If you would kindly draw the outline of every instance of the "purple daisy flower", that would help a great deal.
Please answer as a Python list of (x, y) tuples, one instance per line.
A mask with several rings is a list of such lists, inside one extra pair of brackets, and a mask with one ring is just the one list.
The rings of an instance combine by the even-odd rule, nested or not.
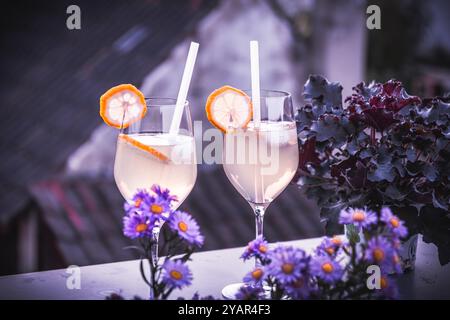
[(309, 258), (306, 254), (302, 249), (295, 248), (291, 246), (279, 246), (269, 253), (270, 263), (267, 267), (267, 274), (272, 276), (277, 279), (280, 283), (285, 284), (294, 282), (301, 277), (307, 268), (309, 262)]
[(171, 195), (169, 189), (161, 188), (161, 186), (154, 184), (151, 188), (152, 191), (159, 197), (160, 197), (166, 201), (170, 202), (168, 203), (170, 204), (175, 201), (179, 201), (178, 200), (176, 195)]
[(394, 215), (390, 209), (386, 207), (383, 207), (381, 211), (381, 220), (386, 223), (387, 227), (391, 231), (397, 236), (401, 238), (402, 238), (406, 237), (408, 233), (407, 229), (404, 225), (404, 222)]
[(330, 284), (334, 283), (341, 279), (344, 273), (344, 272), (340, 264), (331, 258), (326, 256), (318, 256), (313, 258), (311, 262), (311, 273), (316, 276), (323, 281)]
[(391, 272), (399, 274), (403, 273), (402, 264), (400, 257), (398, 253), (399, 252), (394, 251), (394, 252), (392, 255), (392, 264), (390, 269), (389, 272)]
[(163, 271), (163, 281), (168, 285), (179, 289), (183, 287), (191, 284), (193, 277), (191, 272), (187, 266), (180, 260), (166, 260), (162, 267)]
[(235, 296), (236, 300), (259, 300), (263, 292), (262, 288), (258, 286), (253, 286), (244, 284), (239, 290)]
[(182, 211), (175, 211), (171, 217), (169, 221), (169, 225), (171, 229), (175, 231), (179, 236), (181, 238), (188, 242), (191, 245), (195, 245), (199, 247), (203, 245), (204, 241), (204, 236), (200, 233), (200, 229), (197, 223), (190, 214)]
[(123, 218), (123, 232), (126, 237), (133, 239), (141, 237), (150, 237), (152, 234), (153, 225), (150, 220), (147, 216), (139, 212), (131, 212)]
[(322, 240), (321, 244), (316, 248), (315, 253), (318, 255), (325, 255), (329, 256), (334, 257), (338, 254), (343, 245), (343, 243), (342, 239), (338, 236), (331, 237), (333, 238), (326, 237)]
[(387, 275), (382, 275), (380, 281), (381, 293), (384, 298), (389, 299), (398, 299), (399, 295), (398, 289), (397, 285), (393, 279), (388, 277)]
[(256, 268), (249, 272), (243, 279), (244, 283), (248, 283), (252, 285), (261, 285), (263, 281), (265, 278), (265, 273), (264, 269), (260, 267), (256, 267)]
[(171, 214), (171, 201), (167, 200), (164, 197), (157, 195), (153, 196), (150, 196), (144, 199), (143, 203), (141, 205), (141, 210), (147, 214), (148, 214), (152, 221), (162, 221), (160, 220), (167, 221)]
[(356, 208), (357, 209), (349, 208), (346, 210), (341, 210), (339, 219), (339, 223), (344, 224), (352, 224), (360, 228), (367, 228), (368, 226), (377, 222), (377, 217), (375, 213), (366, 209), (362, 209)]
[(310, 287), (309, 280), (307, 276), (302, 276), (293, 282), (287, 284), (283, 287), (287, 295), (293, 299), (299, 300), (301, 299), (305, 299), (309, 298), (314, 290)]
[(155, 186), (154, 191), (155, 195), (151, 195), (145, 190), (138, 190), (130, 201), (125, 202), (124, 208), (127, 213), (136, 212), (140, 212), (143, 214), (148, 216), (152, 221), (158, 223), (162, 220), (164, 221), (168, 219), (171, 213), (171, 202), (173, 201), (172, 197), (168, 193), (167, 189), (162, 190), (158, 187), (157, 189)]
[(265, 241), (262, 235), (258, 235), (253, 241), (249, 242), (244, 252), (241, 256), (241, 257), (244, 261), (249, 259), (253, 257), (259, 258), (261, 260), (266, 260), (269, 247), (267, 241)]
[(367, 261), (376, 264), (380, 266), (384, 272), (391, 272), (393, 267), (395, 251), (390, 242), (385, 238), (381, 236), (377, 236), (369, 240), (367, 244), (367, 249), (365, 253), (365, 257)]
[(147, 201), (150, 196), (148, 192), (140, 189), (135, 194), (131, 200), (132, 201), (126, 201), (124, 205), (124, 208), (127, 213), (131, 211), (135, 211), (141, 209), (143, 203)]

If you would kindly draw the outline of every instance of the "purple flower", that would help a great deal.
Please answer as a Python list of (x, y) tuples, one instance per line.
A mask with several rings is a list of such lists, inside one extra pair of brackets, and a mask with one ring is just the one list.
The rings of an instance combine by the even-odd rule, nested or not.
[(272, 276), (282, 284), (292, 283), (299, 279), (307, 269), (309, 261), (309, 258), (303, 250), (289, 246), (279, 246), (273, 250), (269, 252), (270, 263), (267, 267), (267, 271), (268, 275)]
[(267, 240), (266, 242), (261, 234), (260, 236), (259, 236), (255, 239), (249, 243), (241, 257), (244, 261), (249, 259), (253, 257), (255, 257), (261, 260), (265, 260), (267, 257), (268, 249), (268, 245)]
[(344, 224), (352, 224), (360, 228), (367, 228), (368, 226), (377, 222), (377, 217), (375, 213), (366, 209), (362, 209), (356, 208), (357, 209), (349, 208), (346, 210), (341, 210), (340, 214), (339, 223)]
[(141, 210), (147, 214), (148, 214), (152, 221), (162, 221), (160, 220), (166, 221), (170, 217), (171, 213), (171, 203), (172, 202), (161, 196), (155, 195), (157, 196), (150, 196), (144, 199), (144, 201), (141, 206)]
[(159, 222), (163, 220), (167, 220), (170, 216), (172, 212), (171, 209), (172, 202), (176, 200), (176, 196), (171, 196), (168, 189), (162, 189), (157, 185), (153, 185), (151, 189), (153, 195), (145, 190), (141, 189), (136, 192), (131, 201), (129, 201), (124, 204), (124, 208), (127, 213), (134, 212), (140, 212), (147, 216), (154, 222)]
[(318, 255), (325, 255), (333, 257), (335, 257), (339, 252), (342, 247), (343, 243), (342, 239), (338, 236), (335, 236), (332, 238), (327, 237), (323, 239), (320, 245), (316, 248), (315, 253)]
[(153, 225), (149, 218), (146, 215), (139, 212), (131, 212), (123, 218), (123, 231), (124, 235), (132, 239), (143, 237), (150, 237), (152, 233)]
[(253, 286), (244, 284), (239, 290), (235, 296), (236, 300), (259, 300), (263, 292), (262, 288), (258, 286)]
[(163, 273), (163, 282), (172, 287), (179, 288), (190, 285), (193, 279), (192, 274), (187, 265), (180, 260), (168, 260), (162, 265)]
[(380, 281), (381, 293), (384, 298), (389, 299), (398, 299), (399, 295), (398, 289), (397, 285), (393, 279), (388, 277), (387, 275), (382, 275)]
[(179, 236), (181, 238), (188, 242), (191, 245), (195, 245), (199, 247), (203, 245), (204, 241), (204, 236), (200, 233), (200, 229), (196, 221), (192, 217), (191, 215), (185, 212), (181, 211), (175, 211), (171, 217), (169, 221), (169, 225), (171, 229), (175, 231)]
[(399, 252), (394, 251), (391, 258), (392, 264), (390, 269), (389, 272), (392, 272), (400, 274), (403, 273), (402, 265), (400, 257), (398, 253)]
[(385, 239), (389, 241), (389, 245), (391, 249), (390, 251), (391, 253), (386, 262), (384, 265), (384, 269), (383, 271), (387, 273), (399, 273), (399, 274), (403, 273), (402, 263), (399, 252), (401, 251), (401, 243), (399, 239), (395, 237), (393, 238), (387, 239)]
[(147, 201), (150, 196), (148, 192), (144, 190), (138, 190), (133, 197), (131, 201), (126, 201), (124, 205), (124, 208), (127, 213), (138, 210), (142, 208), (142, 204)]
[(261, 285), (263, 281), (265, 278), (265, 273), (264, 269), (260, 267), (256, 267), (256, 268), (249, 272), (243, 279), (244, 282), (253, 285)]
[(369, 240), (367, 244), (367, 249), (365, 255), (366, 260), (372, 263), (379, 265), (382, 269), (383, 272), (389, 272), (393, 269), (394, 255), (395, 251), (390, 242), (385, 238), (381, 236), (377, 236)]
[(381, 211), (381, 220), (386, 223), (387, 226), (389, 230), (393, 232), (393, 234), (401, 238), (402, 238), (406, 237), (408, 233), (407, 229), (404, 225), (404, 222), (394, 215), (390, 209), (386, 207), (383, 207)]
[(330, 284), (334, 283), (342, 279), (344, 272), (340, 264), (331, 258), (326, 256), (318, 256), (313, 258), (311, 262), (311, 274), (317, 277), (323, 281)]
[(157, 196), (169, 202), (169, 204), (172, 204), (172, 202), (178, 201), (177, 196), (175, 195), (171, 195), (169, 189), (165, 189), (160, 186), (156, 184), (154, 184), (151, 188), (151, 189), (156, 195)]
[(293, 299), (299, 300), (300, 299), (305, 299), (309, 298), (314, 290), (313, 289), (310, 285), (308, 276), (305, 275), (298, 278), (298, 279), (294, 281), (284, 285), (284, 289), (287, 295)]

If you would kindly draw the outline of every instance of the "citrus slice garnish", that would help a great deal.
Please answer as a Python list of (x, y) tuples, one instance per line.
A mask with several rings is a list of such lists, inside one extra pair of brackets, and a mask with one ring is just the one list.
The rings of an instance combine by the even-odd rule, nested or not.
[(156, 158), (162, 161), (168, 161), (169, 159), (166, 155), (159, 151), (133, 138), (128, 135), (124, 134), (119, 134), (119, 139), (122, 139), (126, 142), (146, 152), (147, 152)]
[(145, 98), (142, 92), (140, 91), (134, 86), (130, 84), (121, 84), (110, 89), (103, 94), (100, 98), (100, 115), (106, 124), (115, 128), (127, 128), (130, 124), (139, 120), (145, 116), (147, 109)]
[(216, 127), (226, 133), (228, 128), (245, 128), (252, 118), (252, 104), (249, 96), (240, 90), (229, 86), (224, 86), (212, 92), (209, 96), (206, 103), (206, 112), (208, 120)]

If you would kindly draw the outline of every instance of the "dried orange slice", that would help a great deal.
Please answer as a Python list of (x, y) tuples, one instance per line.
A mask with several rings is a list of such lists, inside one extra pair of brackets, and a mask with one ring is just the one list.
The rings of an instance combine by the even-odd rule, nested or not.
[(166, 155), (156, 149), (144, 144), (141, 142), (125, 134), (119, 134), (119, 139), (122, 139), (128, 143), (129, 143), (138, 148), (149, 153), (153, 156), (157, 158), (162, 161), (168, 161), (169, 159)]
[(115, 128), (127, 128), (132, 123), (141, 119), (145, 116), (147, 109), (144, 95), (134, 86), (130, 84), (121, 84), (110, 89), (100, 97), (100, 115), (106, 124)]
[(228, 128), (245, 128), (252, 118), (252, 104), (249, 96), (240, 90), (229, 86), (224, 86), (212, 92), (209, 96), (206, 103), (206, 112), (208, 120), (216, 127), (224, 132), (226, 132)]

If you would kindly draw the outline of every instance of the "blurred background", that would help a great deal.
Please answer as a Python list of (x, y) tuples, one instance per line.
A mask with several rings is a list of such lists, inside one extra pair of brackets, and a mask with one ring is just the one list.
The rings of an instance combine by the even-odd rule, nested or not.
[[(443, 0), (424, 1), (416, 0), (379, 1), (347, 0), (203, 0), (65, 1), (17, 1), (1, 1), (1, 96), (0, 227), (0, 275), (67, 267), (71, 264), (84, 265), (138, 258), (130, 251), (122, 249), (131, 243), (121, 234), (122, 200), (112, 177), (112, 172), (117, 131), (104, 125), (98, 114), (98, 98), (104, 91), (119, 83), (134, 83), (148, 96), (176, 97), (190, 40), (200, 42), (200, 49), (189, 95), (194, 120), (202, 120), (202, 130), (211, 127), (204, 115), (204, 102), (211, 91), (226, 84), (245, 89), (250, 87), (249, 40), (260, 40), (261, 87), (291, 92), (297, 108), (302, 106), (302, 86), (310, 73), (319, 73), (344, 85), (344, 96), (349, 95), (352, 87), (361, 81), (384, 81), (394, 77), (404, 82), (410, 94), (426, 96), (442, 95), (450, 89), (450, 2)], [(216, 165), (200, 165), (196, 186), (183, 205), (199, 222), (206, 237), (205, 250), (246, 245), (254, 236), (254, 220), (250, 208), (228, 181), (221, 167)], [(268, 209), (265, 224), (266, 237), (271, 242), (319, 236), (324, 233), (315, 204), (307, 200), (293, 182)], [(368, 4), (377, 4), (381, 9), (381, 30), (369, 30), (366, 26)], [(67, 6), (77, 4), (81, 11), (81, 30), (69, 30), (66, 26)]]

